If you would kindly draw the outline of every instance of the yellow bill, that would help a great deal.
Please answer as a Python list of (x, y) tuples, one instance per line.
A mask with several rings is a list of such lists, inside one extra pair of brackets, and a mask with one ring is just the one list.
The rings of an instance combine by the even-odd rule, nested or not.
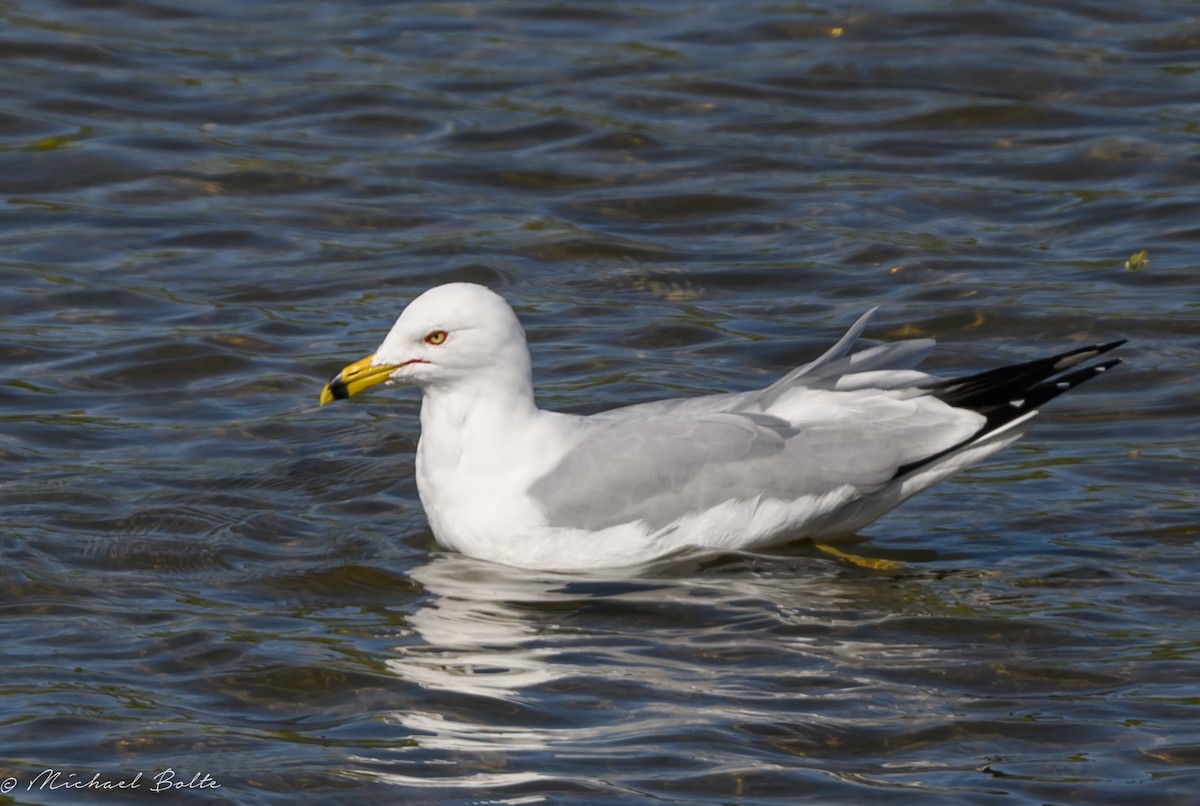
[(355, 395), (370, 387), (386, 381), (398, 367), (394, 365), (386, 364), (371, 366), (375, 355), (371, 354), (347, 366), (326, 384), (320, 395), (320, 404), (324, 405), (336, 399), (346, 399)]

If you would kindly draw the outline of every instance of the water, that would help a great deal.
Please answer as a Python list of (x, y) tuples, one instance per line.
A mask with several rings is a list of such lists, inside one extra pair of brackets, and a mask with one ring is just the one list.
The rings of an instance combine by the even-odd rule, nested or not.
[[(0, 803), (158, 802), (154, 776), (181, 803), (859, 803), (1192, 803), (1200, 780), (1196, 535), (1200, 329), (1197, 254), (1199, 32), (1192, 3), (907, 2), (890, 4), (654, 3), (42, 2), (3, 2), (0, 127), (0, 381), (3, 529), (0, 533)], [(467, 279), (500, 288), (527, 323), (543, 406), (581, 412), (678, 393), (750, 388), (813, 356), (870, 304), (886, 305), (869, 338), (937, 335), (936, 370), (965, 371), (1121, 336), (1126, 365), (1055, 403), (1023, 444), (873, 524), (856, 552), (904, 561), (899, 572), (867, 572), (800, 544), (768, 554), (683, 557), (624, 577), (547, 575), (500, 568), (437, 550), (411, 479), (417, 399), (398, 389), (318, 410), (317, 393), (327, 376), (374, 347), (407, 300), (434, 283)], [(96, 776), (122, 790), (69, 789)], [(1149, 266), (1123, 265), (1144, 248)]]

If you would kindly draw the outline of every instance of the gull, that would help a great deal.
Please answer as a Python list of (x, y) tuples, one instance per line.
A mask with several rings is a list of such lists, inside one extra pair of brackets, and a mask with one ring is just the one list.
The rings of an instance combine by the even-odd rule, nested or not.
[(762, 389), (653, 401), (582, 416), (538, 409), (534, 395), (530, 355), (519, 319), (504, 298), (480, 285), (454, 282), (425, 291), (406, 307), (375, 353), (345, 367), (322, 389), (320, 403), (347, 398), (378, 384), (413, 384), (423, 392), (415, 467), (419, 495), (434, 537), (446, 548), (495, 563), (549, 571), (578, 571), (635, 566), (690, 548), (720, 551), (754, 550), (805, 537), (823, 545), (854, 534), (918, 492), (987, 457), (1023, 437), (1042, 404), (1118, 364), (1120, 358), (1077, 366), (1124, 343), (1114, 341), (962, 377), (944, 379), (913, 369), (933, 350), (933, 339), (906, 340), (852, 351), (876, 309), (869, 310), (825, 353)]

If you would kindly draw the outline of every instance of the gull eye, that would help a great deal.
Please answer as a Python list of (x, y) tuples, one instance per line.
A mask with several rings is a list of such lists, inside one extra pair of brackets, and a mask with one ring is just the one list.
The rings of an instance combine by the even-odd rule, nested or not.
[(428, 344), (436, 346), (444, 343), (448, 335), (445, 330), (433, 330), (424, 337), (424, 342)]

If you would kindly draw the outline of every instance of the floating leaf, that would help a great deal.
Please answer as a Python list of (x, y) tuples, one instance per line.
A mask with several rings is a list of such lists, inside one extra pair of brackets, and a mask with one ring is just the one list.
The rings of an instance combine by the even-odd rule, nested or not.
[(1149, 266), (1148, 251), (1143, 249), (1136, 252), (1125, 262), (1124, 267), (1133, 271), (1143, 270)]

